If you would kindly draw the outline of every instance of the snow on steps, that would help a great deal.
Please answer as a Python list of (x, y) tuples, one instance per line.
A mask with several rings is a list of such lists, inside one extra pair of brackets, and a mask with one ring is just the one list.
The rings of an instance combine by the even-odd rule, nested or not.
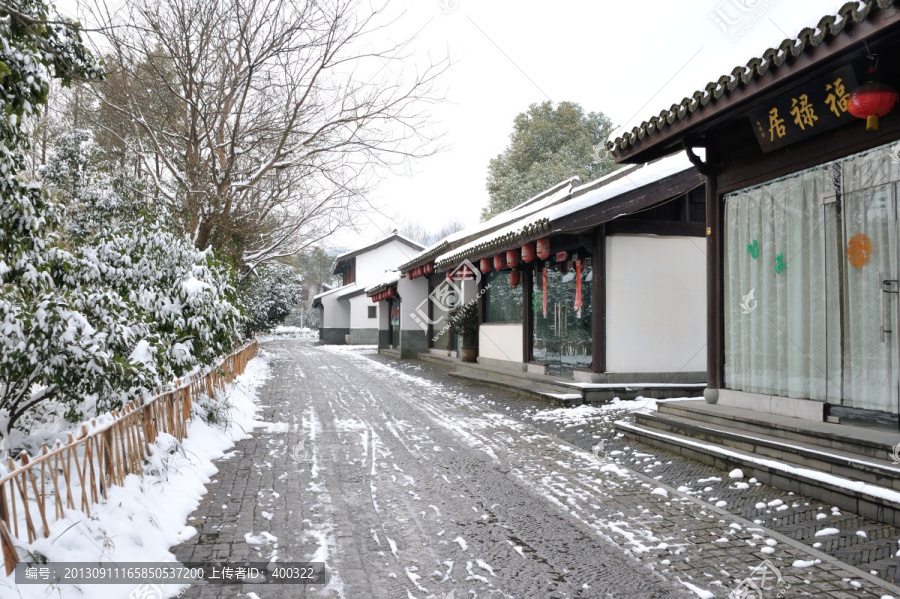
[(889, 456), (894, 445), (900, 440), (895, 433), (824, 422), (817, 422), (729, 406), (707, 404), (703, 402), (669, 402), (659, 408), (659, 417), (677, 416), (711, 425), (722, 426), (790, 441), (797, 441), (826, 448), (846, 451), (857, 455), (883, 460)]
[[(809, 431), (802, 440), (792, 439), (715, 424), (666, 412), (667, 406), (662, 406), (659, 413), (637, 414), (634, 423), (665, 432), (689, 437), (748, 452), (763, 457), (773, 458), (802, 466), (900, 491), (900, 466), (886, 459), (891, 455), (887, 450), (882, 453), (883, 459), (870, 457), (858, 451), (842, 448), (834, 448), (815, 442), (818, 436)], [(844, 425), (842, 433), (846, 434), (847, 429)]]
[[(649, 445), (670, 451), (713, 466), (724, 471), (741, 468), (748, 477), (755, 477), (759, 482), (807, 496), (884, 523), (900, 527), (900, 491), (890, 488), (830, 473), (782, 460), (756, 455), (750, 452), (659, 430), (625, 421), (617, 421), (614, 426), (629, 437)], [(842, 460), (846, 457), (835, 455), (835, 459)], [(884, 465), (872, 463), (871, 467)]]
[(429, 352), (418, 354), (418, 360), (453, 367), (452, 376), (511, 391), (520, 395), (560, 407), (570, 407), (590, 403), (604, 403), (616, 398), (626, 400), (641, 397), (666, 398), (680, 398), (697, 394), (698, 390), (705, 388), (705, 383), (655, 383), (651, 382), (593, 383), (576, 382), (572, 380), (563, 380), (550, 376), (479, 363), (464, 363), (452, 356)]

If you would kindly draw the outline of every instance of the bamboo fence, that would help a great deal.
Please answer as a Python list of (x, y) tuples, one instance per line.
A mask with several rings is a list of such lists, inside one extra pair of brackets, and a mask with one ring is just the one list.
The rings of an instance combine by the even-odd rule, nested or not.
[(49, 536), (51, 523), (63, 518), (65, 509), (76, 509), (90, 515), (90, 506), (106, 498), (108, 489), (114, 485), (122, 485), (128, 474), (143, 476), (144, 459), (149, 456), (150, 448), (160, 433), (168, 433), (181, 441), (186, 437), (193, 399), (204, 393), (211, 397), (244, 371), (246, 365), (258, 351), (258, 342), (254, 340), (230, 355), (216, 368), (175, 382), (174, 388), (146, 401), (133, 401), (111, 414), (111, 420), (82, 424), (77, 434), (70, 433), (65, 443), (58, 440), (53, 448), (42, 445), (41, 454), (35, 458), (22, 451), (17, 460), (8, 459), (9, 473), (0, 478), (0, 544), (7, 575), (14, 570), (18, 556), (13, 539), (26, 540), (30, 545), (40, 535)]

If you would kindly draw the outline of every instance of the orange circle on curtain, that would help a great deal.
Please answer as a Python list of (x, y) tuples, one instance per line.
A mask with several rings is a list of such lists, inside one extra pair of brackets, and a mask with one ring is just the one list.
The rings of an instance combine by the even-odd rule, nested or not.
[(848, 243), (846, 252), (851, 265), (857, 268), (865, 266), (871, 260), (872, 247), (871, 240), (864, 234), (860, 233), (853, 236)]

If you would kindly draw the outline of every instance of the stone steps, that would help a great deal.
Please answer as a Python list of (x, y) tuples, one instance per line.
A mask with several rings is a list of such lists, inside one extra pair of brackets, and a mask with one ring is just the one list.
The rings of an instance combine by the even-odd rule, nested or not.
[[(866, 456), (844, 448), (839, 449), (827, 447), (823, 444), (812, 442), (814, 435), (808, 435), (801, 441), (719, 424), (712, 424), (678, 415), (666, 413), (667, 404), (659, 404), (660, 413), (636, 414), (635, 424), (669, 433), (744, 451), (762, 457), (775, 459), (799, 466), (900, 491), (900, 465), (892, 464), (889, 460)], [(886, 450), (882, 457), (886, 458), (890, 455)]]
[(689, 402), (669, 402), (659, 407), (658, 417), (673, 416), (691, 420), (709, 426), (717, 426), (780, 439), (784, 441), (794, 441), (882, 461), (886, 461), (890, 458), (893, 446), (900, 442), (900, 433), (794, 418), (744, 409), (693, 401)]
[(638, 415), (634, 423), (620, 421), (615, 424), (616, 428), (628, 436), (645, 444), (667, 450), (709, 465), (726, 472), (739, 467), (747, 477), (754, 477), (761, 483), (810, 497), (879, 522), (900, 526), (900, 492), (898, 488), (898, 467), (885, 460), (864, 456), (840, 449), (826, 451), (823, 445), (792, 440), (715, 423), (679, 418), (663, 411), (656, 415)]

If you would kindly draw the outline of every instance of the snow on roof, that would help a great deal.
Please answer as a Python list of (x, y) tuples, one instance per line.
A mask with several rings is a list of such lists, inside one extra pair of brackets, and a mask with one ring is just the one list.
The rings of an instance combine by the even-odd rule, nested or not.
[(527, 215), (508, 225), (441, 255), (435, 259), (436, 265), (463, 257), (469, 252), (477, 247), (521, 230), (535, 227), (541, 221), (552, 221), (574, 213), (684, 171), (694, 169), (693, 165), (687, 157), (685, 152), (642, 165), (629, 165), (594, 181), (573, 189), (569, 195), (571, 199), (554, 204)]
[(352, 283), (345, 286), (341, 286), (325, 291), (314, 296), (313, 300), (319, 299), (326, 296), (339, 292), (344, 291), (348, 291), (353, 290), (350, 288), (356, 288), (356, 283)]
[(526, 201), (512, 208), (498, 214), (488, 220), (466, 228), (449, 235), (408, 260), (405, 264), (412, 264), (431, 253), (437, 248), (444, 244), (449, 248), (454, 243), (482, 232), (486, 233), (505, 224), (516, 221), (526, 216), (556, 203), (568, 196), (575, 184), (580, 182), (579, 177), (572, 177), (545, 190)]
[(416, 242), (401, 234), (395, 232), (365, 245), (338, 255), (335, 258), (335, 264), (351, 256), (360, 254), (365, 250), (384, 244), (394, 239), (406, 242), (409, 245), (419, 249), (423, 249), (423, 247), (420, 243)]
[(355, 293), (362, 293), (363, 289), (354, 282), (341, 288), (339, 293), (337, 293), (336, 298), (340, 300), (342, 298)]
[(389, 286), (399, 281), (402, 276), (401, 272), (398, 270), (385, 271), (385, 274), (379, 279), (369, 284), (364, 290), (367, 294), (383, 287)]
[(585, 191), (594, 185), (588, 184), (573, 190), (571, 200), (536, 214), (535, 218), (542, 217), (554, 220), (574, 213), (599, 203), (651, 184), (676, 174), (695, 168), (684, 151), (677, 154), (649, 163), (632, 170), (625, 176), (604, 186), (590, 191)]

